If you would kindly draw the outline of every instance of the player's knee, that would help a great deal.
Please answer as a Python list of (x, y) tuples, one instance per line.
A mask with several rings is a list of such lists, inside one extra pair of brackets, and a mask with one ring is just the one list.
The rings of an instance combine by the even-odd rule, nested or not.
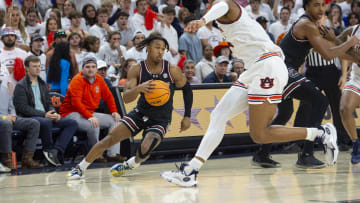
[(144, 159), (148, 158), (150, 154), (160, 143), (162, 139), (160, 135), (160, 134), (152, 132), (146, 134), (139, 148), (138, 149), (137, 153), (139, 157), (139, 158)]
[(352, 116), (352, 112), (354, 112), (354, 109), (352, 109), (348, 106), (344, 105), (340, 105), (340, 109), (339, 107), (340, 114), (342, 118), (345, 117), (350, 116), (348, 115)]
[(265, 143), (266, 139), (265, 140), (266, 136), (265, 133), (261, 131), (257, 130), (258, 131), (254, 131), (250, 132), (250, 136), (254, 142), (258, 144), (261, 144)]

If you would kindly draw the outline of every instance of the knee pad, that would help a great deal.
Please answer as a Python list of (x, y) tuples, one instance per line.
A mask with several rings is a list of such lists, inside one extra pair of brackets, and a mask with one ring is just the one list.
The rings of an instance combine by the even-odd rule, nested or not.
[(151, 139), (150, 143), (151, 142), (150, 146), (145, 153), (142, 153), (141, 150), (141, 146), (138, 147), (137, 151), (139, 158), (144, 159), (155, 149), (157, 145), (161, 142), (162, 138), (159, 134), (151, 133), (153, 134), (149, 134), (145, 136), (152, 136), (148, 139)]

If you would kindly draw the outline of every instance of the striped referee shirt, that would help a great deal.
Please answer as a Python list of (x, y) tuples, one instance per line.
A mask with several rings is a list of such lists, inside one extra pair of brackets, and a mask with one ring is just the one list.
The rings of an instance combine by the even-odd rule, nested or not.
[(335, 64), (335, 59), (332, 59), (328, 61), (324, 59), (323, 58), (318, 52), (316, 52), (312, 49), (308, 55), (306, 59), (306, 63), (308, 67), (321, 67), (330, 65)]

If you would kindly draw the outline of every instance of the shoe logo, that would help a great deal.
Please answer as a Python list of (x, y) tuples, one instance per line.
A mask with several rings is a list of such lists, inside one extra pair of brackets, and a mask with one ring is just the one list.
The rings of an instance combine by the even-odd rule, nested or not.
[(186, 182), (190, 181), (190, 177), (187, 177), (183, 178), (183, 181)]

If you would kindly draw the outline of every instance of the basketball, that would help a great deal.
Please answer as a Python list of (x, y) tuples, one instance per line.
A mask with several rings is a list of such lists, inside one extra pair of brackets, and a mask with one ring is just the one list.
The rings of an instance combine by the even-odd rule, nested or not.
[(150, 92), (147, 94), (143, 94), (145, 95), (145, 99), (150, 105), (155, 106), (161, 106), (163, 105), (169, 100), (170, 96), (170, 89), (168, 84), (160, 80), (155, 80), (151, 82), (154, 84), (155, 84), (155, 88)]

